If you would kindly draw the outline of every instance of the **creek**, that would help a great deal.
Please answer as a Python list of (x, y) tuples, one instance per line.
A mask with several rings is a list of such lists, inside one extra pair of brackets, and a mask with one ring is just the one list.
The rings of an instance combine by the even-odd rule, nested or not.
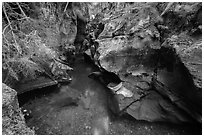
[(26, 118), (26, 123), (29, 127), (34, 128), (36, 134), (43, 135), (48, 135), (52, 134), (56, 135), (78, 134), (82, 135), (91, 134), (127, 134), (125, 135), (134, 134), (144, 135), (157, 134), (201, 134), (200, 127), (189, 125), (179, 125), (167, 123), (157, 122), (152, 123), (144, 121), (138, 121), (133, 118), (129, 116), (122, 116), (118, 117), (111, 113), (109, 109), (109, 105), (108, 100), (111, 99), (110, 91), (103, 85), (97, 81), (88, 77), (91, 72), (99, 70), (91, 64), (87, 63), (82, 59), (78, 59), (73, 67), (74, 70), (70, 74), (72, 77), (72, 81), (71, 83), (58, 86), (47, 87), (42, 89), (35, 90), (22, 94), (18, 96), (19, 103), (21, 108), (30, 111), (30, 116)]

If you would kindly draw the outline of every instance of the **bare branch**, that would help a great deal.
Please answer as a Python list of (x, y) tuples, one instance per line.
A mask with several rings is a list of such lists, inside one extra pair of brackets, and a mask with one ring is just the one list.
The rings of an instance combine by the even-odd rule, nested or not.
[(12, 30), (13, 30), (12, 25), (11, 27), (11, 22), (8, 17), (4, 4), (3, 2), (2, 8), (3, 6), (3, 11), (7, 20), (10, 27), (13, 38), (16, 46), (15, 46), (18, 52), (21, 53), (20, 51), (20, 47), (19, 47), (17, 42), (15, 38), (15, 35)]
[(68, 6), (69, 2), (67, 2), (65, 7), (64, 12), (66, 11)]
[(2, 34), (4, 34), (6, 29), (9, 27), (10, 27), (11, 23), (11, 21), (3, 30)]
[(18, 2), (16, 2), (18, 6), (21, 11), (21, 12), (25, 18), (26, 17), (27, 17), (25, 13)]
[(169, 2), (166, 7), (164, 11), (162, 12), (160, 16), (163, 16), (168, 10), (169, 12), (169, 10), (174, 3), (175, 2)]

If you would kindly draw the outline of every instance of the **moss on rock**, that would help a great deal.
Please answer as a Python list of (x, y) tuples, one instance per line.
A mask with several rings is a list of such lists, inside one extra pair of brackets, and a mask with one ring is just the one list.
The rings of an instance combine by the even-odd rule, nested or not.
[(5, 135), (33, 135), (35, 134), (34, 130), (33, 130), (26, 126), (25, 120), (21, 111), (19, 107), (19, 104), (17, 98), (17, 92), (9, 87), (5, 84), (3, 82), (2, 87), (2, 124), (2, 134)]

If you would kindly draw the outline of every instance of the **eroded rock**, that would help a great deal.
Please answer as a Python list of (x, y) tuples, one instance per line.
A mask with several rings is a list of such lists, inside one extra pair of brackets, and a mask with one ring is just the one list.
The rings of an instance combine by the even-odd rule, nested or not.
[(26, 126), (25, 120), (21, 111), (19, 107), (18, 101), (17, 98), (17, 92), (9, 87), (3, 83), (2, 86), (2, 93), (3, 91), (2, 98), (2, 134), (5, 135), (32, 135), (36, 133), (33, 130)]
[(184, 33), (179, 35), (174, 35), (163, 43), (163, 50), (161, 54), (161, 58), (164, 60), (160, 60), (160, 64), (163, 69), (158, 69), (157, 78), (158, 82), (159, 81), (166, 86), (171, 93), (171, 96), (170, 94), (166, 92), (167, 93), (169, 98), (177, 98), (175, 99), (171, 99), (173, 103), (174, 103), (184, 110), (195, 119), (200, 122), (202, 121), (202, 111), (201, 113), (202, 107), (202, 89), (201, 84), (202, 80), (201, 75), (202, 77), (202, 60), (201, 39), (195, 39)]
[[(202, 88), (202, 39), (201, 37), (196, 39), (192, 37), (191, 37), (184, 33), (184, 34), (177, 35), (173, 35), (169, 40), (169, 45), (170, 45), (176, 50), (176, 52), (179, 56), (181, 60), (187, 68), (192, 76), (194, 83), (198, 88)], [(168, 45), (164, 45), (164, 46), (168, 46)]]
[[(196, 26), (199, 24), (195, 17), (197, 13), (194, 7), (199, 7), (199, 4), (188, 4), (184, 3), (178, 10), (171, 10), (167, 9), (162, 15), (166, 14), (162, 20), (154, 6), (150, 6), (151, 4), (139, 3), (140, 7), (136, 4), (132, 6), (123, 7), (119, 13), (116, 7), (111, 14), (105, 14), (102, 20), (105, 25), (103, 32), (101, 33), (96, 41), (100, 44), (97, 49), (97, 55), (94, 59), (96, 63), (95, 64), (109, 72), (115, 73), (121, 80), (124, 87), (134, 93), (133, 97), (126, 97), (121, 94), (117, 94), (113, 95), (111, 108), (115, 113), (126, 112), (138, 120), (157, 121), (186, 122), (190, 122), (194, 121), (201, 122), (202, 118), (201, 113), (202, 100), (201, 91), (201, 44), (198, 42), (191, 42), (190, 38), (185, 35), (181, 34), (177, 36), (178, 33), (182, 32), (184, 28), (191, 28), (188, 23), (196, 22)], [(171, 21), (172, 16), (167, 15), (175, 15), (181, 19), (177, 27), (174, 19)], [(167, 30), (172, 29), (172, 32), (162, 32), (161, 28)], [(163, 21), (163, 27), (155, 26), (161, 23)], [(182, 42), (184, 37), (188, 40), (184, 43)], [(188, 21), (184, 21), (186, 17), (190, 17)], [(174, 6), (176, 4), (169, 4), (169, 7)], [(172, 28), (171, 24), (175, 24), (174, 28)], [(190, 10), (183, 10), (190, 7)], [(162, 40), (166, 41), (161, 45)], [(163, 38), (167, 37), (167, 40), (160, 38)], [(176, 35), (171, 35), (176, 32)], [(192, 34), (190, 30), (188, 33)], [(191, 16), (190, 14), (195, 14)], [(167, 16), (171, 18), (166, 18)]]

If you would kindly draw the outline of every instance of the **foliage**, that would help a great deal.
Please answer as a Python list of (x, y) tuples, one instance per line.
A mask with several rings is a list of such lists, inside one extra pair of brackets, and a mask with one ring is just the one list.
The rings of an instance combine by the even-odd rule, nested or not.
[[(34, 22), (31, 18), (27, 17), (23, 11), (22, 10), (21, 14), (15, 12), (11, 7), (10, 3), (3, 3), (3, 11), (7, 22), (3, 29), (2, 36), (3, 39), (2, 44), (2, 59), (3, 65), (2, 63), (3, 72), (5, 72), (6, 76), (4, 76), (3, 82), (9, 85), (12, 85), (14, 81), (18, 80), (29, 79), (33, 79), (38, 75), (45, 71), (42, 67), (36, 60), (40, 60), (44, 62), (47, 62), (53, 60), (57, 55), (57, 53), (51, 48), (47, 45), (44, 44), (42, 40), (38, 35), (38, 31), (34, 29), (29, 33), (27, 34), (23, 32), (19, 27), (18, 29), (18, 24), (22, 22), (22, 20), (25, 22), (30, 22), (27, 27)], [(15, 4), (19, 6), (21, 5), (19, 4)], [(15, 19), (12, 18), (15, 17)], [(25, 17), (27, 18), (22, 18)]]

